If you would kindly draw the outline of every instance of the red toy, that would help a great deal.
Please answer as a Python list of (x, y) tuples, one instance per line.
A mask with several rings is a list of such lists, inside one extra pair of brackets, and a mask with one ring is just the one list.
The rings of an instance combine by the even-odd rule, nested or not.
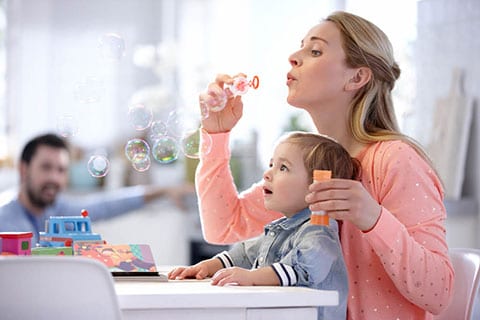
[(33, 232), (0, 232), (0, 249), (1, 255), (31, 255), (31, 240), (33, 236)]

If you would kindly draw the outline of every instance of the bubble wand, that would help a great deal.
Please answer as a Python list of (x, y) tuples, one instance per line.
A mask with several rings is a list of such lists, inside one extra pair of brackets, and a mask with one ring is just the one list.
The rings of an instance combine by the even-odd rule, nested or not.
[(244, 77), (240, 76), (235, 78), (231, 86), (227, 87), (232, 93), (234, 96), (238, 95), (242, 95), (248, 92), (249, 87), (251, 87), (255, 89), (258, 89), (259, 85), (259, 78), (256, 74), (252, 79), (253, 80), (248, 80)]
[(256, 74), (250, 81), (245, 77), (241, 76), (235, 77), (232, 84), (227, 86), (222, 92), (221, 94), (213, 96), (207, 93), (202, 94), (200, 98), (200, 102), (202, 109), (202, 114), (203, 118), (207, 118), (210, 111), (214, 112), (218, 112), (224, 109), (226, 105), (229, 96), (234, 96), (243, 95), (247, 93), (250, 87), (257, 89), (259, 86), (259, 78)]

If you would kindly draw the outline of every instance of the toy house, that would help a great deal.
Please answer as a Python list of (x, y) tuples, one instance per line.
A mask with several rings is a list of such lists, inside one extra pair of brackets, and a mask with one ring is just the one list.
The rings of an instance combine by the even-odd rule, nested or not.
[(31, 255), (31, 240), (33, 236), (33, 232), (0, 232), (0, 236), (1, 242), (0, 251), (2, 255), (7, 255), (11, 254), (16, 255)]

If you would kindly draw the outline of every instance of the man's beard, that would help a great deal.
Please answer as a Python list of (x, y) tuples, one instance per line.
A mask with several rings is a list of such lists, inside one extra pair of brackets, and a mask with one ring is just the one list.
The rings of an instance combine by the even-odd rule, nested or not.
[[(45, 208), (52, 204), (55, 200), (55, 197), (51, 200), (47, 200), (42, 198), (41, 195), (41, 190), (47, 186), (47, 185), (42, 186), (40, 190), (40, 192), (35, 192), (35, 191), (31, 186), (29, 183), (27, 186), (27, 195), (29, 200), (33, 206), (44, 209)], [(59, 186), (55, 184), (49, 184), (51, 187), (52, 185), (58, 189), (59, 189)]]

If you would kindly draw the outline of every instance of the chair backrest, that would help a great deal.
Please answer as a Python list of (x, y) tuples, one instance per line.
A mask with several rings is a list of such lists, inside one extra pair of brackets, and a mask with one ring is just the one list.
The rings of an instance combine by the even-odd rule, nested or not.
[(453, 298), (448, 308), (441, 314), (434, 317), (435, 320), (450, 320), (454, 319), (463, 320), (471, 320), (476, 297), (478, 293), (480, 282), (480, 250), (471, 248), (451, 248), (449, 252), (455, 273), (455, 282), (453, 292)]
[(14, 319), (67, 319), (71, 320), (90, 319), (101, 319), (118, 320), (122, 318), (112, 277), (106, 266), (95, 260), (84, 257), (62, 256), (5, 256), (0, 258), (0, 318), (5, 320)]

